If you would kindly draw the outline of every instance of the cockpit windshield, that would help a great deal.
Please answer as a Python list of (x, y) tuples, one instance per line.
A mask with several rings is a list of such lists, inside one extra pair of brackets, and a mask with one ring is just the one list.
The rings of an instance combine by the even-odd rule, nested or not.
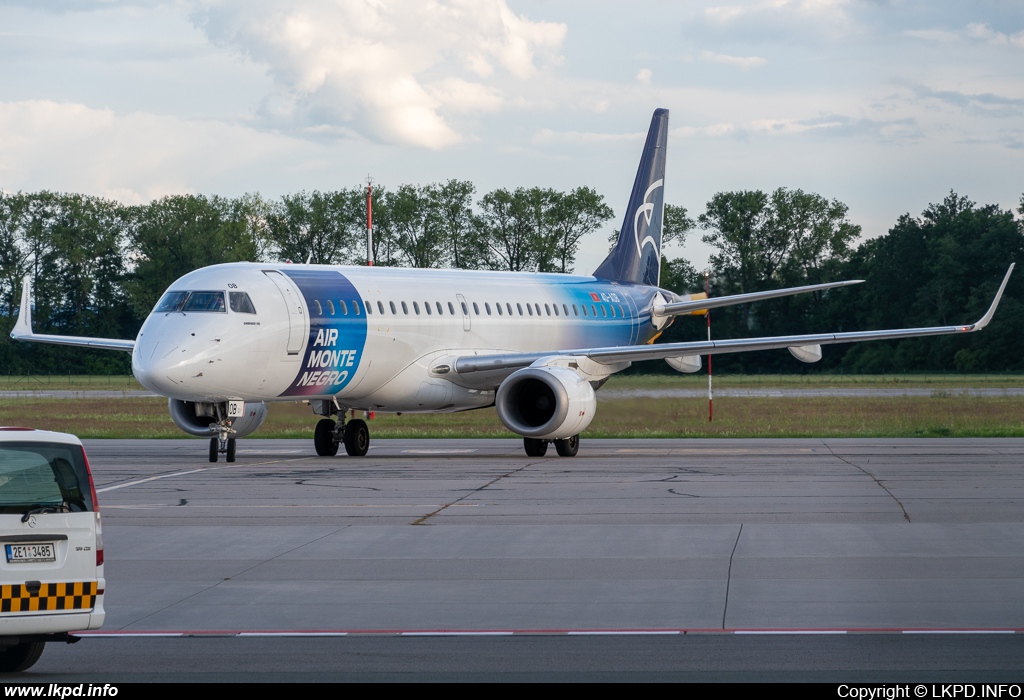
[(215, 312), (226, 313), (226, 309), (224, 292), (218, 291), (173, 291), (166, 293), (155, 308), (153, 313), (194, 312)]

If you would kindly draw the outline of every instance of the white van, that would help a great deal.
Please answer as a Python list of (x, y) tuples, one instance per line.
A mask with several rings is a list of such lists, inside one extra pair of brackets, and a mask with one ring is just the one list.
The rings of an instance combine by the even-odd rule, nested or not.
[(99, 508), (90, 468), (81, 442), (74, 435), (24, 428), (0, 427), (0, 545), (4, 549), (0, 558), (0, 673), (26, 670), (38, 660), (46, 641), (78, 641), (68, 632), (100, 628), (104, 619), (103, 549)]

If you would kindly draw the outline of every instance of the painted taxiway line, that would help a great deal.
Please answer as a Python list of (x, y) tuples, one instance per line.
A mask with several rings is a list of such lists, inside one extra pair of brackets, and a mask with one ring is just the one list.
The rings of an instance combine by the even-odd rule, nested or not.
[(539, 635), (561, 636), (630, 636), (717, 635), (805, 635), (810, 636), (860, 634), (943, 634), (947, 635), (1006, 634), (1024, 633), (1024, 628), (986, 629), (903, 629), (891, 628), (811, 629), (724, 629), (681, 628), (677, 629), (625, 629), (619, 630), (603, 629), (581, 630), (551, 629), (483, 630), (365, 630), (187, 630), (165, 631), (85, 631), (73, 633), (76, 637), (98, 638), (165, 637), (174, 638), (197, 637), (318, 637), (370, 636), (438, 637), (524, 636)]

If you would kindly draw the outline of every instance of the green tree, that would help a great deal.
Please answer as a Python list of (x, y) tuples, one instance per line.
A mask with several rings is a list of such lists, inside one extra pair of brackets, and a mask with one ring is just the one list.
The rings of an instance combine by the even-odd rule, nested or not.
[(199, 195), (174, 195), (132, 208), (129, 213), (129, 253), (135, 261), (135, 268), (127, 275), (126, 286), (134, 312), (140, 320), (148, 315), (162, 293), (174, 280), (191, 271), (207, 265), (256, 259), (257, 246), (244, 225), (231, 218), (231, 202), (218, 197), (209, 198)]

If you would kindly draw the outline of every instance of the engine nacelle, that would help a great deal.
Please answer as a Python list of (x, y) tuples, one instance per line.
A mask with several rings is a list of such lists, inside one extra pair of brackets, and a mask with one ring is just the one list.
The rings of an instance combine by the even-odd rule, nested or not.
[[(210, 426), (217, 422), (215, 404), (211, 403), (184, 401), (169, 398), (168, 405), (170, 414), (175, 425), (188, 434), (200, 437), (212, 437), (217, 435), (216, 431), (210, 430)], [(245, 415), (231, 419), (231, 427), (235, 432), (228, 436), (234, 438), (243, 437), (253, 432), (260, 427), (266, 418), (267, 408), (266, 403), (245, 403)], [(227, 407), (225, 403), (221, 405), (221, 412), (226, 415)]]
[(495, 400), (496, 409), (500, 420), (509, 430), (525, 437), (545, 439), (565, 439), (579, 434), (591, 423), (596, 410), (595, 392), (589, 382), (570, 369), (559, 367), (530, 367), (516, 371), (499, 386)]

